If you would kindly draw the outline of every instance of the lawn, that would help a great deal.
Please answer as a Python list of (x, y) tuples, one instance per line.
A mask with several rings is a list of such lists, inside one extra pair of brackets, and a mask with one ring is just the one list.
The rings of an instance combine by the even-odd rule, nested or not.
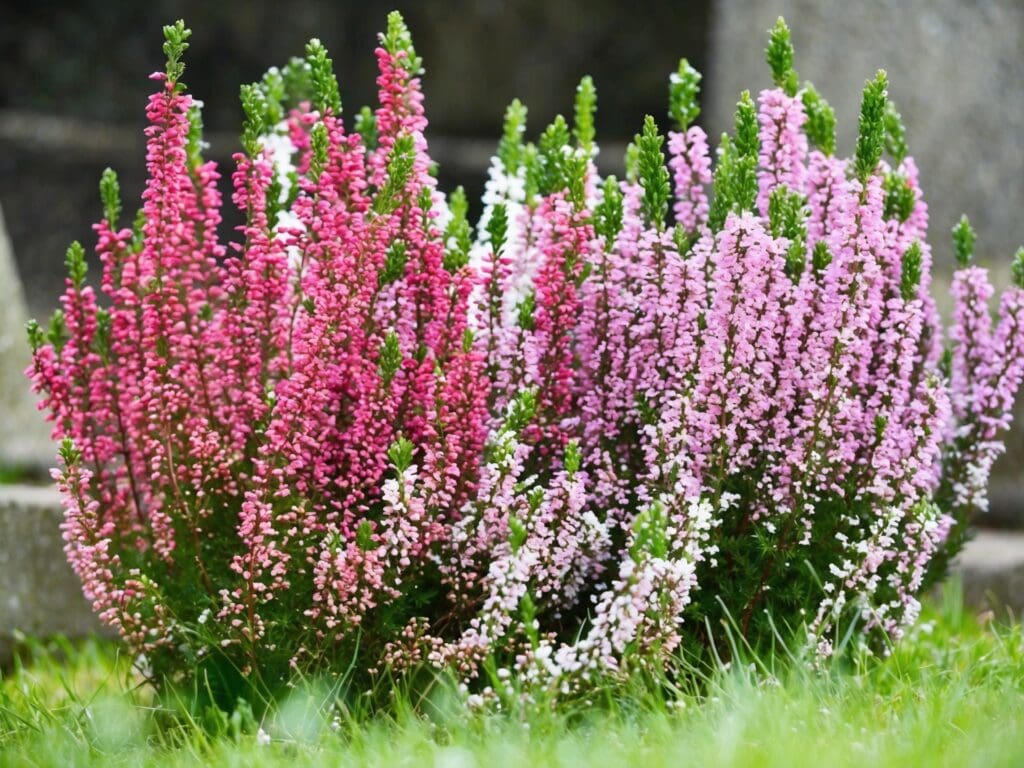
[(188, 715), (189, 701), (158, 704), (149, 688), (136, 682), (129, 663), (108, 643), (90, 642), (76, 648), (60, 643), (26, 645), (26, 659), (0, 682), (0, 766), (155, 765), (300, 766), (304, 765), (515, 766), (555, 765), (732, 766), (1007, 766), (1024, 764), (1024, 646), (1020, 626), (965, 612), (955, 586), (927, 607), (924, 618), (887, 660), (849, 664), (815, 672), (799, 665), (758, 662), (720, 666), (691, 690), (656, 695), (639, 693), (613, 701), (513, 713), (470, 713), (452, 696), (435, 693), (415, 711), (404, 697), (393, 717), (360, 718), (335, 705), (335, 699), (312, 686), (257, 723), (244, 706), (230, 714)]

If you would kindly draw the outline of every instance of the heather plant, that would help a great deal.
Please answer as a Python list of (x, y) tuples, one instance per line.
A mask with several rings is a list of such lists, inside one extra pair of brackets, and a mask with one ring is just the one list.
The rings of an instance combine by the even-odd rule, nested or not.
[(133, 226), (124, 227), (116, 175), (107, 170), (100, 183), (104, 217), (97, 226), (101, 294), (88, 284), (83, 246), (69, 248), (67, 289), (48, 331), (31, 325), (32, 376), (60, 439), (67, 553), (95, 607), (161, 683), (200, 682), (222, 698), (251, 688), (272, 692), (306, 672), (334, 674), (362, 687), (429, 666), (454, 673), (475, 702), (543, 692), (569, 695), (636, 674), (681, 674), (675, 658), (727, 652), (735, 638), (758, 650), (787, 641), (826, 658), (851, 634), (863, 650), (884, 651), (918, 615), (918, 595), (962, 544), (972, 515), (984, 508), (986, 483), (1024, 371), (1024, 250), (994, 318), (987, 273), (970, 264), (975, 236), (965, 219), (956, 229), (953, 326), (944, 332), (932, 297), (927, 208), (883, 71), (866, 83), (854, 156), (835, 156), (835, 114), (810, 83), (800, 84), (786, 25), (771, 29), (767, 58), (776, 86), (738, 101), (734, 134), (721, 137), (714, 163), (698, 117), (699, 74), (684, 60), (670, 79), (668, 137), (649, 115), (627, 153), (625, 181), (598, 174), (594, 84), (582, 79), (571, 124), (559, 116), (533, 143), (525, 141), (526, 107), (511, 103), (474, 230), (464, 193), (438, 190), (426, 142), (419, 59), (399, 14), (393, 14), (377, 48), (379, 103), (346, 120), (330, 58), (320, 43), (241, 92), (246, 119), (232, 177), (232, 201), (245, 218), (234, 239), (222, 243), (218, 169), (203, 159), (199, 107), (180, 82), (189, 32), (181, 22), (165, 28), (167, 62), (148, 107), (148, 182)]

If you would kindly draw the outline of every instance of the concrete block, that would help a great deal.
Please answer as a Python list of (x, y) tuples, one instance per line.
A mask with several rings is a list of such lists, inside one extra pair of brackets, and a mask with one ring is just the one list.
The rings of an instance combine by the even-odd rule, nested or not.
[(25, 325), (28, 319), (23, 291), (1, 210), (0, 211), (0, 468), (23, 470), (39, 474), (54, 463), (55, 449), (49, 437), (49, 429), (42, 414), (37, 411), (28, 380), (23, 374), (31, 359), (25, 332)]
[(1024, 532), (980, 530), (967, 545), (953, 565), (953, 572), (960, 575), (966, 604), (975, 608), (993, 608), (999, 615), (1007, 609), (1011, 610), (1018, 618), (1024, 615)]
[(62, 512), (58, 492), (51, 486), (0, 485), (0, 667), (9, 662), (16, 630), (37, 638), (60, 634), (75, 638), (101, 631), (101, 626), (83, 595), (80, 582), (66, 561), (60, 527)]

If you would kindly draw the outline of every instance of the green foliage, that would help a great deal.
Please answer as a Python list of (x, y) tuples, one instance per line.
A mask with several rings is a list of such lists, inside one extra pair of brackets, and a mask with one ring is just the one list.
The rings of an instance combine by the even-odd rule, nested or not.
[(563, 116), (558, 115), (540, 136), (537, 146), (530, 144), (522, 146), (519, 139), (525, 122), (525, 110), (514, 101), (506, 117), (505, 131), (498, 154), (507, 170), (516, 167), (518, 157), (525, 167), (525, 188), (527, 201), (532, 204), (537, 197), (565, 190), (568, 198), (579, 210), (585, 205), (585, 182), (587, 166), (587, 156), (572, 150), (570, 129)]
[(723, 133), (718, 150), (718, 159), (714, 173), (713, 190), (708, 221), (713, 232), (721, 229), (729, 212), (752, 209), (756, 201), (758, 188), (756, 175), (759, 148), (758, 125), (755, 106), (748, 91), (744, 91), (738, 103), (735, 118), (735, 140)]
[(887, 77), (884, 70), (879, 70), (873, 80), (867, 82), (863, 93), (859, 121), (859, 129), (855, 153), (855, 174), (863, 184), (873, 174), (881, 158), (885, 143), (886, 131), (885, 116), (887, 100)]
[(793, 67), (794, 57), (794, 51), (791, 39), (790, 31), (781, 15), (769, 32), (769, 42), (766, 52), (766, 60), (771, 70), (774, 83), (791, 97), (796, 95), (799, 85), (799, 80), (796, 72)]
[(709, 218), (709, 225), (712, 231), (717, 232), (721, 229), (733, 205), (734, 193), (733, 186), (736, 167), (739, 160), (735, 146), (727, 134), (722, 134), (718, 150), (718, 158), (713, 177), (713, 192), (710, 205)]
[(397, 57), (400, 53), (404, 53), (407, 61), (407, 70), (412, 77), (423, 73), (422, 59), (416, 55), (411, 36), (402, 16), (398, 11), (392, 11), (387, 17), (387, 30), (382, 39), (383, 47), (393, 56)]
[(886, 173), (883, 183), (884, 195), (884, 216), (889, 219), (896, 219), (902, 222), (906, 221), (913, 212), (916, 201), (915, 192), (904, 175), (898, 172), (891, 171)]
[(186, 154), (188, 161), (188, 166), (193, 172), (203, 164), (202, 150), (206, 147), (203, 138), (203, 124), (201, 107), (197, 104), (193, 103), (188, 112), (189, 126), (186, 139)]
[(132, 248), (133, 252), (137, 253), (142, 250), (143, 244), (144, 228), (146, 223), (145, 210), (140, 207), (136, 212), (132, 225)]
[(797, 280), (802, 273), (805, 265), (806, 229), (806, 201), (803, 196), (791, 191), (783, 185), (774, 189), (769, 199), (769, 223), (773, 237), (786, 237), (790, 242), (786, 255), (786, 272), (793, 280)]
[(414, 444), (409, 440), (404, 437), (400, 437), (388, 448), (388, 456), (392, 464), (398, 473), (403, 473), (409, 469), (413, 462), (414, 448)]
[(526, 541), (528, 537), (528, 530), (521, 520), (513, 514), (508, 518), (509, 536), (509, 543), (513, 552), (518, 552)]
[(104, 216), (111, 228), (116, 228), (120, 218), (122, 207), (119, 182), (116, 172), (108, 167), (102, 173), (99, 187)]
[(756, 108), (749, 91), (744, 90), (738, 103), (735, 118), (735, 143), (738, 154), (742, 157), (752, 157), (756, 158), (759, 150), (759, 126), (757, 118)]
[(538, 175), (537, 182), (538, 194), (545, 195), (567, 188), (569, 180), (569, 157), (570, 133), (567, 123), (561, 115), (557, 115), (553, 121), (545, 130), (539, 139), (536, 171)]
[(64, 437), (59, 447), (58, 452), (61, 460), (65, 467), (70, 468), (78, 464), (81, 460), (82, 454), (80, 450), (75, 447), (73, 440), (69, 437)]
[(737, 106), (735, 125), (735, 144), (737, 156), (732, 182), (732, 197), (734, 208), (738, 211), (751, 210), (755, 204), (758, 188), (756, 173), (758, 163), (759, 141), (759, 127), (754, 103), (748, 91), (743, 91)]
[(586, 205), (587, 156), (577, 152), (570, 155), (566, 160), (567, 174), (567, 199), (573, 203), (577, 211), (582, 211)]
[(374, 548), (375, 544), (373, 533), (373, 525), (371, 521), (363, 519), (357, 528), (356, 533), (356, 544), (359, 549), (363, 551), (369, 551)]
[(259, 84), (247, 84), (240, 87), (240, 99), (244, 115), (241, 143), (244, 150), (250, 157), (256, 157), (261, 149), (261, 138), (267, 133), (269, 128), (267, 116), (267, 102), (265, 94)]
[(272, 67), (266, 71), (258, 86), (262, 92), (267, 105), (265, 118), (269, 126), (275, 126), (286, 117), (285, 104), (289, 102), (289, 95), (284, 77), (280, 69)]
[(917, 297), (921, 282), (922, 274), (922, 249), (919, 241), (915, 240), (904, 254), (901, 264), (901, 296), (906, 301), (910, 301)]
[(584, 76), (577, 87), (574, 103), (574, 122), (573, 135), (576, 140), (578, 147), (584, 150), (586, 154), (590, 154), (595, 136), (595, 125), (594, 120), (597, 107), (597, 95), (591, 76)]
[(165, 71), (168, 81), (175, 84), (175, 89), (179, 90), (182, 86), (179, 81), (184, 71), (185, 65), (181, 60), (184, 53), (189, 47), (187, 40), (191, 37), (192, 31), (185, 27), (183, 20), (178, 19), (173, 25), (164, 25), (163, 30), (164, 38), (163, 51), (166, 58), (166, 67)]
[(937, 368), (940, 375), (945, 378), (950, 378), (952, 373), (953, 349), (949, 346), (945, 346), (942, 350)]
[(30, 319), (26, 324), (26, 331), (29, 344), (32, 351), (35, 352), (47, 343), (46, 335), (39, 325), (38, 321), (34, 319)]
[(812, 84), (807, 82), (802, 95), (802, 101), (807, 118), (804, 129), (810, 143), (824, 154), (830, 156), (835, 152), (836, 119), (834, 110), (828, 103), (816, 90)]
[(638, 148), (637, 161), (638, 180), (643, 189), (643, 196), (641, 202), (641, 212), (645, 221), (659, 230), (663, 230), (671, 192), (668, 172), (662, 148), (664, 140), (653, 117), (646, 115), (642, 132), (635, 137), (634, 142)]
[(87, 267), (84, 248), (78, 241), (74, 241), (67, 249), (65, 259), (65, 266), (70, 280), (76, 290), (81, 290), (85, 283), (87, 272)]
[(582, 457), (578, 440), (572, 439), (567, 444), (565, 449), (564, 464), (565, 470), (571, 477), (580, 469)]
[(417, 197), (417, 205), (422, 212), (429, 213), (433, 210), (433, 194), (430, 188), (426, 186), (422, 186), (419, 191)]
[(402, 356), (398, 335), (395, 331), (389, 331), (386, 336), (381, 347), (378, 365), (381, 378), (386, 386), (390, 385), (401, 366)]
[(523, 329), (529, 331), (534, 330), (536, 303), (535, 294), (531, 291), (525, 295), (516, 306), (517, 322), (518, 326)]
[(669, 91), (669, 108), (668, 113), (670, 118), (680, 130), (686, 130), (696, 119), (700, 113), (700, 107), (697, 99), (700, 89), (701, 74), (689, 64), (687, 59), (681, 58), (677, 71), (670, 76)]
[(1015, 284), (1020, 288), (1024, 288), (1024, 247), (1020, 247), (1017, 251), (1013, 259), (1011, 267), (1012, 276)]
[(956, 263), (960, 268), (967, 267), (973, 256), (976, 239), (976, 234), (969, 221), (967, 215), (962, 215), (959, 221), (952, 229), (952, 234)]
[(503, 133), (498, 147), (497, 154), (507, 174), (515, 176), (524, 162), (523, 136), (525, 132), (528, 109), (517, 99), (514, 99), (506, 109), (503, 125)]
[(769, 199), (769, 223), (772, 234), (775, 238), (784, 237), (791, 239), (806, 236), (806, 230), (804, 222), (806, 214), (805, 206), (806, 202), (804, 197), (782, 185), (773, 189)]
[(318, 38), (312, 38), (306, 46), (306, 59), (309, 69), (310, 79), (313, 91), (312, 98), (313, 106), (323, 114), (330, 113), (336, 115), (340, 115), (342, 111), (342, 104), (339, 89), (338, 82), (333, 70), (333, 62), (329, 57), (326, 49)]
[(111, 344), (111, 316), (109, 310), (102, 308), (98, 308), (96, 315), (96, 329), (93, 341), (93, 349), (100, 357), (102, 361), (106, 364), (110, 362)]
[(637, 410), (640, 416), (641, 423), (648, 426), (653, 426), (658, 424), (660, 418), (660, 414), (658, 409), (652, 405), (650, 399), (642, 392), (636, 393), (636, 404)]
[(528, 591), (520, 600), (520, 620), (524, 628), (524, 631), (532, 647), (536, 648), (539, 643), (539, 635), (536, 618), (537, 614), (537, 609), (534, 600)]
[(812, 265), (816, 273), (822, 273), (831, 263), (833, 257), (825, 241), (821, 240), (816, 242), (812, 252)]
[(458, 186), (449, 197), (448, 203), (451, 214), (451, 218), (445, 230), (445, 247), (444, 266), (448, 271), (453, 273), (458, 271), (467, 265), (469, 261), (469, 254), (472, 244), (472, 231), (467, 217), (468, 211), (468, 203), (463, 186)]
[(524, 191), (527, 204), (532, 205), (535, 200), (536, 196), (540, 194), (540, 187), (542, 178), (538, 148), (531, 142), (523, 145), (522, 160), (522, 166), (524, 170)]
[(698, 233), (689, 231), (681, 224), (676, 224), (673, 230), (673, 240), (678, 254), (685, 255), (690, 251), (698, 239)]
[(506, 424), (509, 429), (517, 433), (521, 431), (532, 422), (537, 410), (537, 393), (535, 389), (529, 388), (521, 391), (510, 404)]
[(312, 153), (310, 161), (310, 172), (309, 174), (313, 181), (318, 181), (320, 176), (327, 164), (330, 141), (326, 125), (321, 122), (317, 122), (311, 130), (310, 138)]
[(594, 216), (593, 221), (596, 234), (605, 238), (605, 246), (610, 249), (623, 226), (623, 195), (618, 182), (614, 176), (607, 176), (603, 183), (601, 200), (597, 205)]
[(373, 204), (374, 210), (379, 214), (388, 214), (404, 202), (398, 198), (408, 182), (413, 169), (415, 157), (414, 144), (412, 136), (403, 135), (396, 138), (387, 163), (387, 179), (384, 185), (378, 192)]
[(373, 111), (369, 107), (364, 105), (360, 110), (356, 117), (354, 127), (356, 131), (362, 137), (364, 145), (368, 151), (378, 148), (378, 139), (376, 121), (376, 117)]
[(669, 541), (667, 529), (668, 521), (661, 504), (656, 502), (641, 510), (636, 516), (633, 523), (634, 541), (630, 548), (629, 553), (634, 562), (641, 562), (649, 557), (654, 558), (663, 558), (667, 556), (669, 549)]
[(398, 280), (404, 275), (407, 258), (407, 250), (404, 242), (396, 239), (390, 244), (386, 253), (384, 266), (380, 272), (378, 279), (381, 287), (383, 287)]
[(508, 224), (508, 213), (506, 204), (501, 203), (495, 205), (492, 210), (491, 217), (487, 223), (486, 230), (488, 234), (492, 250), (495, 255), (500, 254), (507, 240)]
[(901, 117), (892, 100), (886, 100), (884, 115), (885, 137), (885, 149), (897, 164), (903, 161), (909, 152), (906, 140), (906, 130)]
[(288, 63), (281, 71), (281, 76), (287, 97), (286, 106), (296, 106), (303, 101), (313, 101), (315, 94), (312, 75), (312, 69), (309, 63), (305, 58), (296, 56), (291, 58)]

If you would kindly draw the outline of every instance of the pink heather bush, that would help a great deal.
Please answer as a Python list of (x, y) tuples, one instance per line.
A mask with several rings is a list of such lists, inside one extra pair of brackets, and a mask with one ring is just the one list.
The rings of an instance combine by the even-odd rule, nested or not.
[(87, 282), (83, 248), (72, 245), (63, 307), (47, 332), (31, 326), (32, 378), (61, 440), (67, 553), (96, 609), (162, 681), (200, 680), (224, 697), (250, 686), (273, 692), (297, 672), (345, 674), (362, 685), (426, 665), (453, 670), (473, 696), (499, 699), (527, 685), (565, 694), (639, 670), (661, 671), (677, 653), (727, 652), (726, 622), (756, 648), (783, 638), (827, 657), (852, 624), (872, 649), (898, 638), (920, 609), (917, 597), (961, 545), (969, 518), (985, 506), (986, 482), (1024, 372), (1024, 251), (994, 319), (987, 272), (969, 265), (974, 235), (965, 220), (957, 228), (953, 328), (944, 333), (931, 297), (927, 211), (882, 72), (865, 89), (855, 156), (834, 156), (834, 113), (809, 84), (799, 87), (785, 24), (775, 27), (767, 54), (777, 86), (738, 103), (735, 136), (722, 138), (714, 167), (697, 115), (698, 74), (684, 62), (671, 80), (668, 141), (649, 116), (629, 151), (625, 181), (599, 177), (594, 161), (594, 88), (588, 77), (579, 85), (573, 128), (559, 116), (534, 144), (523, 143), (526, 109), (514, 101), (490, 175), (475, 237), (461, 189), (447, 198), (436, 186), (427, 149), (418, 57), (400, 17), (393, 13), (377, 50), (379, 106), (345, 120), (330, 60), (317, 40), (288, 67), (241, 91), (246, 120), (231, 196), (245, 221), (229, 244), (220, 240), (219, 172), (202, 159), (198, 107), (179, 82), (188, 30), (166, 27), (167, 72), (156, 73), (148, 111), (148, 182), (134, 227), (123, 228), (116, 176), (103, 175), (104, 218), (97, 226), (101, 297)]

